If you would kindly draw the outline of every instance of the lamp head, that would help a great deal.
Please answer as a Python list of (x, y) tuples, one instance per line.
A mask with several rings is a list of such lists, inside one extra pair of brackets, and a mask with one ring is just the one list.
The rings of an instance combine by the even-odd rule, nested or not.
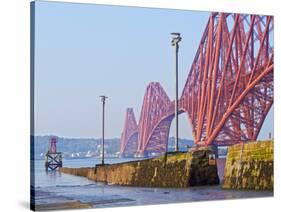
[(108, 98), (107, 96), (103, 95), (100, 96), (102, 102), (105, 102), (105, 99)]
[(172, 37), (172, 41), (171, 42), (172, 46), (176, 45), (180, 42), (182, 38), (181, 39), (180, 33), (174, 32), (171, 33)]

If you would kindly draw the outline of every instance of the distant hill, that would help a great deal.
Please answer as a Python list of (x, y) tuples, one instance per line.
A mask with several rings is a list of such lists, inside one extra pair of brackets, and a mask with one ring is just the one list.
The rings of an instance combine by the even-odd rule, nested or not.
[[(89, 138), (71, 138), (57, 137), (56, 135), (58, 141), (57, 146), (57, 150), (63, 153), (63, 158), (75, 158), (96, 157), (100, 155), (101, 149), (101, 139)], [(35, 159), (44, 159), (44, 156), (49, 147), (49, 141), (52, 135), (48, 135), (44, 136), (34, 136), (34, 143)], [(105, 152), (108, 157), (114, 157), (118, 155), (120, 148), (120, 138), (114, 138), (110, 139), (105, 139)], [(182, 151), (186, 150), (187, 145), (192, 146), (194, 141), (186, 139), (179, 139), (179, 149)], [(168, 151), (174, 151), (174, 138), (169, 138), (168, 147)]]

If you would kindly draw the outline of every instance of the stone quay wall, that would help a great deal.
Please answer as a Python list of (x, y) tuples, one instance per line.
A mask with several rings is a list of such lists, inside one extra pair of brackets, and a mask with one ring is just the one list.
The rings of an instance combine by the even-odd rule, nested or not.
[(209, 164), (209, 155), (213, 154), (212, 150), (205, 148), (200, 148), (187, 153), (179, 153), (167, 154), (161, 157), (150, 159), (141, 160), (108, 165), (84, 168), (68, 168), (64, 167), (59, 169), (60, 172), (80, 176), (86, 177), (91, 180), (111, 184), (132, 186), (153, 187), (167, 187), (182, 188), (191, 186), (212, 185), (219, 184), (219, 178), (217, 172), (217, 168), (216, 164)]
[(273, 174), (274, 152), (273, 141), (263, 141), (251, 142), (243, 144), (239, 144), (229, 147), (226, 161), (224, 175), (223, 188), (238, 189), (266, 190), (273, 190), (274, 179)]

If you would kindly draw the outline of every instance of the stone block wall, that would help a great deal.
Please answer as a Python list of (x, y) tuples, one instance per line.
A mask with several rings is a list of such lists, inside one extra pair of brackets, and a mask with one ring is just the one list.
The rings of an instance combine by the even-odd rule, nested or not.
[(273, 141), (260, 141), (256, 142), (251, 142), (244, 144), (239, 144), (229, 147), (225, 166), (223, 186), (224, 188), (241, 189), (267, 190), (273, 190), (273, 185), (274, 181), (273, 172), (274, 154)]
[(111, 184), (136, 186), (149, 187), (175, 187), (182, 188), (191, 186), (210, 185), (219, 184), (219, 179), (217, 173), (217, 169), (216, 165), (209, 165), (209, 154), (214, 153), (209, 149), (202, 148), (188, 153), (183, 153), (169, 154), (158, 158), (135, 161), (109, 165), (99, 166), (92, 168), (60, 168), (60, 171), (64, 173), (73, 174), (79, 176), (83, 176), (95, 181)]

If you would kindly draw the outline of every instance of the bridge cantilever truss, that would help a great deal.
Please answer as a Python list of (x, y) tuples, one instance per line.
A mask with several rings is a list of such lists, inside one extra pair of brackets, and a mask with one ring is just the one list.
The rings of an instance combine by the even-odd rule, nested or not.
[(134, 156), (135, 152), (136, 153), (138, 146), (138, 137), (139, 135), (137, 123), (135, 117), (133, 110), (133, 108), (127, 108), (125, 121), (123, 131), (121, 137), (121, 143), (120, 152), (121, 156), (125, 157), (129, 157)]
[[(198, 145), (231, 145), (243, 141), (256, 140), (265, 118), (273, 103), (273, 68), (274, 62), (273, 29), (273, 16), (267, 16), (219, 13), (211, 13), (186, 81), (179, 103), (180, 113), (186, 112), (191, 123), (194, 141)], [(174, 115), (174, 102), (170, 101), (164, 90), (159, 83), (153, 83), (148, 86), (144, 99), (140, 120), (137, 128), (139, 133), (137, 152), (142, 153), (159, 152), (166, 152), (170, 125)]]
[(273, 28), (272, 16), (266, 16), (214, 13), (210, 17), (192, 65), (181, 97), (184, 101), (184, 105), (192, 123), (194, 140), (198, 144), (202, 143), (207, 145), (214, 144), (218, 145), (223, 144), (231, 144), (243, 141), (256, 139), (265, 117), (273, 102), (273, 38), (269, 36)]
[(167, 142), (162, 142), (168, 140), (169, 131), (173, 115), (170, 110), (171, 101), (159, 82), (151, 82), (147, 87), (143, 102), (139, 123), (139, 141), (143, 141), (138, 143), (138, 148), (137, 152), (141, 155), (150, 153), (151, 152), (165, 152), (167, 149)]

